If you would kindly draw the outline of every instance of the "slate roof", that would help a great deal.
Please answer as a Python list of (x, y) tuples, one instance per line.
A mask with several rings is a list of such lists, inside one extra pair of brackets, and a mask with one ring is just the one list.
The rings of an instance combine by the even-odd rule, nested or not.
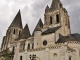
[(33, 32), (32, 35), (33, 36), (34, 36), (34, 32), (37, 31), (41, 31), (41, 28), (43, 28), (43, 24), (41, 19), (40, 19), (36, 26), (36, 27)]
[(80, 34), (76, 33), (75, 34), (71, 34), (71, 36), (72, 36), (78, 40), (80, 40)]
[(53, 33), (58, 30), (61, 26), (57, 26), (59, 27), (50, 28), (47, 30), (43, 32), (42, 31), (42, 35)]
[(12, 22), (9, 28), (12, 27), (17, 27), (23, 29), (22, 23), (20, 10), (19, 11)]
[(64, 43), (70, 41), (80, 41), (80, 34), (71, 34), (67, 36), (62, 36), (60, 33), (58, 41), (55, 43)]
[(30, 37), (31, 37), (31, 36), (27, 23), (23, 30), (19, 37), (18, 36), (18, 40), (21, 39), (26, 39)]

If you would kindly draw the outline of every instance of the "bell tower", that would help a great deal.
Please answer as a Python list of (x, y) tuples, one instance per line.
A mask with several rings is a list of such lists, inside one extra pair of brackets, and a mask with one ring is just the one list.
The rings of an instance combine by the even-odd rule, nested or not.
[[(6, 33), (6, 35), (3, 39), (2, 50), (4, 50), (12, 46), (9, 45), (15, 42), (18, 37), (18, 35), (19, 37), (23, 29), (21, 16), (20, 9), (19, 11), (12, 22), (8, 29)], [(14, 44), (14, 45), (15, 45), (16, 44)], [(14, 47), (14, 46), (13, 45), (13, 47)]]
[(61, 27), (60, 33), (65, 36), (71, 33), (70, 30), (70, 26), (68, 13), (66, 9), (64, 8), (63, 7), (62, 2), (61, 4), (60, 0), (52, 0), (52, 3), (50, 7), (49, 8), (48, 4), (45, 10), (44, 19), (44, 28), (53, 28), (58, 26), (62, 26)]
[(17, 14), (9, 27), (8, 31), (10, 31), (11, 36), (10, 34), (11, 37), (10, 42), (14, 42), (16, 38), (17, 40), (18, 36), (20, 36), (21, 33), (23, 29), (21, 16), (20, 9), (19, 12)]

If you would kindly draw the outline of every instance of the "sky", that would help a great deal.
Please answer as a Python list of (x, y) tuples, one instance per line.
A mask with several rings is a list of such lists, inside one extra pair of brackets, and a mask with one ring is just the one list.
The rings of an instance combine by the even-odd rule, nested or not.
[[(26, 24), (26, 22), (29, 26), (30, 32), (32, 33), (36, 25), (40, 18), (41, 18), (44, 23), (44, 14), (46, 6), (49, 5), (50, 7), (52, 0), (0, 0), (0, 47), (2, 42), (3, 36), (7, 35), (6, 34), (6, 32), (11, 23), (19, 10), (20, 9), (21, 10), (21, 14), (22, 18), (23, 28)], [(80, 26), (79, 28), (80, 24), (80, 0), (61, 0), (62, 3), (64, 8), (66, 8), (70, 17), (70, 21), (71, 31), (73, 33), (80, 33)]]

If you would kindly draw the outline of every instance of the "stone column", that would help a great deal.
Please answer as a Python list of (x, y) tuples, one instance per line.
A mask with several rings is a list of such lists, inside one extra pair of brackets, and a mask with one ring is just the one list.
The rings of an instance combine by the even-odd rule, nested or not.
[(56, 33), (54, 33), (53, 38), (53, 45), (55, 45), (56, 39)]

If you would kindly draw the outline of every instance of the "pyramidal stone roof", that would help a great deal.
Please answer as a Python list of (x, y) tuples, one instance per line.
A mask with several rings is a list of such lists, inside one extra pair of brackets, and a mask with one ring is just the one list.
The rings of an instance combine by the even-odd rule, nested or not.
[(31, 37), (30, 31), (28, 26), (27, 23), (23, 30), (19, 37), (18, 36), (18, 40), (21, 39), (26, 39), (30, 37)]
[(59, 5), (57, 4), (61, 4), (60, 0), (53, 0), (51, 5), (50, 9), (54, 9), (58, 8)]
[(40, 19), (37, 25), (36, 26), (36, 27), (33, 32), (32, 35), (33, 36), (34, 36), (34, 32), (37, 31), (41, 31), (41, 28), (43, 28), (43, 24), (41, 19)]
[(17, 27), (23, 29), (22, 23), (20, 10), (19, 11), (12, 22), (9, 28), (12, 27)]

